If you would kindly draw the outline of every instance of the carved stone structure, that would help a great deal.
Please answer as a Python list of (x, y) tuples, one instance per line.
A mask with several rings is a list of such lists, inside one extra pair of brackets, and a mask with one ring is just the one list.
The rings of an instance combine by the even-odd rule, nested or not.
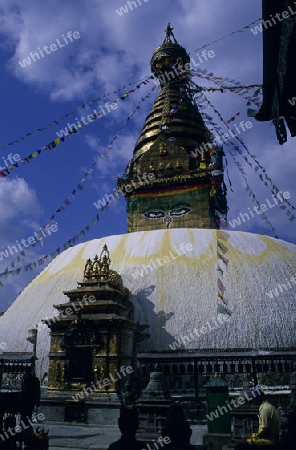
[[(143, 333), (145, 326), (141, 326), (133, 320), (133, 305), (129, 298), (129, 291), (123, 285), (120, 275), (116, 272), (110, 269), (111, 260), (107, 246), (105, 245), (100, 256), (95, 256), (94, 260), (88, 259), (85, 266), (83, 282), (78, 283), (78, 287), (73, 290), (64, 292), (69, 298), (69, 302), (54, 306), (59, 311), (59, 315), (44, 321), (51, 328), (51, 345), (49, 357), (49, 367), (48, 398), (63, 398), (67, 401), (68, 413), (71, 409), (71, 397), (78, 391), (83, 396), (77, 397), (83, 402), (112, 400), (118, 403), (118, 395), (120, 396), (126, 382), (135, 369), (136, 346), (139, 341), (146, 337)], [(76, 407), (74, 415), (68, 414), (68, 419), (79, 420), (76, 401)], [(81, 409), (80, 417), (81, 421), (87, 421), (85, 407)], [(67, 416), (67, 407), (64, 415)]]
[(137, 402), (137, 406), (139, 422), (138, 436), (140, 440), (150, 440), (160, 435), (165, 419), (168, 413), (169, 408), (172, 403), (169, 392), (166, 387), (164, 381), (164, 377), (158, 364), (156, 364), (154, 370), (150, 375), (150, 381)]

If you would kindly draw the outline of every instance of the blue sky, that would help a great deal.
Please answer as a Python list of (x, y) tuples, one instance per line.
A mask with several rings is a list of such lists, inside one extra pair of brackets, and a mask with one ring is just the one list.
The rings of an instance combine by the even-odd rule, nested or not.
[[(23, 239), (35, 236), (69, 196), (116, 135), (117, 137), (106, 156), (100, 159), (69, 206), (55, 216), (57, 230), (44, 238), (42, 243), (25, 251), (25, 256), (18, 254), (0, 259), (0, 273), (6, 269), (13, 270), (39, 260), (57, 249), (84, 229), (99, 212), (93, 203), (113, 191), (116, 183), (115, 177), (123, 174), (146, 116), (159, 90), (153, 81), (134, 90), (125, 100), (117, 99), (151, 74), (149, 63), (154, 48), (162, 43), (167, 22), (171, 22), (178, 42), (198, 61), (195, 50), (256, 20), (261, 16), (261, 0), (226, 0), (160, 0), (138, 1), (138, 8), (131, 9), (124, 0), (75, 1), (37, 0), (20, 1), (2, 0), (0, 8), (1, 147), (41, 127), (48, 128), (6, 148), (0, 148), (0, 166), (4, 167), (10, 153), (15, 160), (24, 158), (56, 139), (61, 129), (99, 108), (107, 102), (117, 101), (117, 107), (98, 120), (83, 126), (78, 132), (52, 150), (42, 151), (39, 157), (13, 171), (6, 178), (0, 177), (0, 253)], [(289, 192), (291, 205), (296, 204), (294, 176), (295, 142), (290, 138), (284, 146), (278, 145), (273, 127), (270, 123), (259, 123), (247, 117), (246, 100), (232, 93), (213, 93), (205, 93), (226, 120), (240, 112), (235, 124), (250, 120), (253, 126), (241, 135), (251, 154), (255, 155), (280, 191)], [(208, 46), (207, 50), (216, 54), (199, 66), (218, 77), (230, 77), (244, 84), (257, 84), (262, 82), (262, 35), (246, 30)], [(290, 222), (284, 212), (276, 206), (265, 212), (277, 233), (272, 232), (263, 220), (256, 216), (234, 229), (275, 236), (296, 243), (295, 222)], [(100, 219), (79, 242), (114, 234), (126, 233), (127, 223), (124, 200), (120, 197), (104, 214), (100, 214)], [(228, 192), (229, 222), (255, 205), (247, 193), (243, 179), (231, 157), (228, 146), (225, 147), (230, 177), (235, 192)], [(0, 278), (4, 286), (0, 288), (0, 311), (6, 309), (16, 296), (46, 265), (38, 265), (35, 269)], [(252, 189), (260, 204), (273, 199), (270, 190), (260, 182), (256, 172), (237, 155)], [(56, 49), (42, 56), (24, 68), (18, 63), (45, 46)], [(213, 83), (195, 76), (192, 80), (199, 85), (217, 87)], [(137, 106), (141, 106), (118, 135), (118, 131)], [(102, 98), (79, 111), (81, 105), (98, 98)], [(115, 10), (125, 6), (127, 12), (120, 15)], [(80, 38), (66, 38), (70, 31)], [(64, 120), (58, 119), (71, 111), (75, 111)], [(54, 120), (58, 120), (59, 124), (48, 126)], [(209, 108), (206, 113), (213, 115)]]

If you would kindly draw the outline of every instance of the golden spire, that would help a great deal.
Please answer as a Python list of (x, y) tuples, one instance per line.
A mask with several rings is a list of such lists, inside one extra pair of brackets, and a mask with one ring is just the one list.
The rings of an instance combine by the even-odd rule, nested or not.
[(166, 33), (163, 44), (156, 48), (153, 53), (151, 60), (151, 70), (154, 76), (158, 79), (161, 90), (146, 120), (141, 133), (136, 143), (134, 150), (134, 156), (130, 168), (144, 154), (148, 151), (161, 135), (168, 138), (172, 135), (175, 136), (181, 146), (186, 148), (188, 154), (208, 139), (207, 131), (197, 107), (194, 103), (189, 85), (190, 77), (190, 58), (186, 50), (177, 41), (169, 22), (165, 32)]
[(94, 259), (94, 260), (92, 268), (92, 276), (95, 280), (99, 275), (100, 267), (99, 263), (99, 259), (97, 255), (96, 255)]
[[(173, 33), (173, 29), (169, 23), (165, 31), (165, 37), (163, 43), (154, 50), (151, 60), (151, 70), (154, 76), (158, 79), (161, 90), (152, 108), (145, 121), (143, 128), (134, 148), (133, 157), (128, 165), (124, 177), (118, 179), (118, 185), (122, 190), (133, 181), (139, 183), (136, 191), (125, 196), (127, 200), (128, 220), (128, 232), (159, 229), (165, 226), (172, 228), (181, 227), (217, 228), (217, 223), (215, 213), (218, 195), (214, 199), (210, 194), (213, 182), (212, 171), (212, 164), (216, 164), (214, 156), (202, 151), (211, 139), (211, 134), (206, 127), (194, 99), (190, 84), (191, 72), (190, 58), (186, 50), (177, 41)], [(153, 180), (146, 185), (139, 185), (140, 175), (153, 172)], [(214, 182), (222, 187), (222, 179)], [(222, 210), (226, 210), (226, 200)], [(219, 198), (223, 199), (224, 191)]]
[(93, 265), (93, 264), (90, 258), (87, 261), (86, 265), (85, 266), (84, 275), (84, 279), (90, 279), (92, 275)]
[(120, 275), (115, 271), (110, 269), (111, 262), (110, 253), (108, 248), (105, 243), (101, 252), (100, 257), (96, 254), (93, 261), (89, 258), (86, 263), (84, 271), (84, 277), (82, 282), (78, 282), (78, 285), (82, 287), (99, 286), (103, 286), (103, 287), (107, 285), (116, 289), (123, 292), (126, 292), (126, 289), (123, 285), (122, 279)]
[(111, 262), (109, 251), (107, 245), (105, 244), (102, 251), (100, 256), (99, 263), (100, 268), (99, 273), (100, 278), (104, 279), (105, 278), (107, 279), (109, 275), (110, 270), (110, 266)]

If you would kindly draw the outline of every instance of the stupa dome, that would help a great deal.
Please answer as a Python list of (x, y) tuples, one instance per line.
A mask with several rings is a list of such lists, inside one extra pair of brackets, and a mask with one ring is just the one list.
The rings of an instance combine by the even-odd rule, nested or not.
[[(62, 292), (77, 288), (77, 282), (82, 281), (86, 261), (102, 251), (103, 246), (107, 244), (112, 260), (111, 268), (121, 275), (124, 285), (130, 290), (135, 308), (136, 319), (142, 324), (149, 324), (150, 338), (140, 344), (140, 352), (171, 352), (173, 343), (179, 337), (189, 336), (188, 342), (180, 348), (195, 349), (253, 349), (265, 351), (273, 349), (283, 350), (296, 347), (295, 319), (296, 315), (295, 289), (296, 281), (293, 277), (296, 266), (296, 245), (266, 236), (243, 232), (196, 229), (167, 229), (111, 236), (89, 241), (66, 250), (56, 258), (24, 290), (0, 319), (0, 342), (7, 342), (7, 351), (22, 352), (32, 350), (32, 345), (26, 340), (29, 329), (38, 326), (37, 352), (37, 375), (42, 377), (48, 369), (48, 355), (50, 347), (49, 329), (41, 321), (57, 313), (53, 306), (69, 301)], [(223, 302), (218, 296), (218, 276), (223, 284)], [(229, 319), (220, 326), (214, 326), (220, 316)], [(197, 337), (194, 333), (195, 329), (201, 330), (203, 326), (208, 330)], [(212, 330), (207, 327), (207, 323), (211, 324)]]

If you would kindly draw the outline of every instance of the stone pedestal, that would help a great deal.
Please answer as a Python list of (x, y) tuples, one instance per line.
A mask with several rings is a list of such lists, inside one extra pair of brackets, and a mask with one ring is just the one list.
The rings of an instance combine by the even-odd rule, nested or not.
[(41, 403), (41, 408), (46, 420), (51, 421), (85, 423), (95, 425), (117, 425), (120, 407), (121, 405), (117, 395), (109, 395), (109, 399), (97, 397), (97, 398), (79, 401), (74, 401), (70, 395), (66, 396), (61, 396), (52, 395), (48, 397), (43, 397)]
[(203, 445), (205, 445), (207, 450), (221, 450), (224, 448), (232, 448), (227, 446), (231, 441), (231, 434), (224, 434), (208, 433), (204, 435), (203, 436)]

